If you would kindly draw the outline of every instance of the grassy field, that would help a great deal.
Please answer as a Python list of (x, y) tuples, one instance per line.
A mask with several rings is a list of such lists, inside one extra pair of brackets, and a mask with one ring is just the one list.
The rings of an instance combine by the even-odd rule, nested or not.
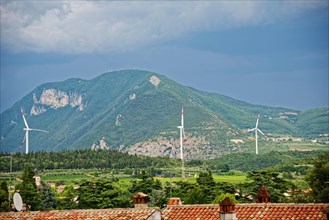
[(62, 175), (53, 175), (45, 176), (41, 175), (41, 179), (48, 182), (51, 181), (74, 181), (79, 180), (92, 178), (90, 176), (83, 174), (64, 174)]
[[(96, 171), (92, 170), (85, 170), (82, 172), (53, 172), (55, 171), (42, 173), (40, 175), (42, 180), (48, 182), (55, 182), (60, 181), (69, 183), (76, 182), (82, 180), (86, 180), (94, 178), (104, 178), (109, 179), (113, 177), (117, 178), (123, 182), (131, 182), (132, 180), (136, 180), (136, 178), (131, 177), (128, 175), (119, 175), (121, 174), (113, 175), (106, 172), (102, 174), (94, 175)], [(245, 181), (246, 177), (244, 173), (240, 173), (235, 175), (223, 175), (213, 174), (213, 179), (214, 177), (215, 182), (221, 182), (240, 183)], [(175, 182), (182, 181), (192, 183), (196, 183), (197, 176), (191, 176), (183, 179), (180, 177), (167, 178), (161, 177), (154, 177), (162, 182), (171, 182), (169, 181)]]
[[(217, 182), (227, 182), (236, 184), (237, 183), (241, 183), (246, 181), (246, 176), (244, 175), (231, 175), (233, 176), (213, 174), (214, 181)], [(164, 178), (156, 177), (154, 178), (164, 182), (171, 182), (169, 181), (176, 182), (181, 181), (191, 183), (196, 183), (196, 181), (197, 177), (188, 177), (184, 179), (183, 179), (179, 177), (169, 178)]]
[[(329, 149), (329, 144), (319, 143), (315, 143), (308, 141), (300, 141), (296, 142), (292, 141), (270, 141), (262, 139), (260, 139), (258, 143), (259, 145), (259, 152), (262, 153), (267, 153), (271, 151), (279, 151), (284, 152), (292, 150), (301, 151), (318, 151), (316, 150), (328, 151)], [(246, 152), (254, 152), (255, 146), (255, 141), (253, 140), (244, 140), (244, 144), (241, 145), (246, 149)]]

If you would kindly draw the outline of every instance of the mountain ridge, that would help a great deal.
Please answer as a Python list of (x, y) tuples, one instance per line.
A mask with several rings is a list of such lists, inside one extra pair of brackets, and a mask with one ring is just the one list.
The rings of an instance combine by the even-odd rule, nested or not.
[[(98, 141), (102, 139), (112, 148), (133, 153), (138, 151), (129, 151), (133, 145), (137, 149), (147, 146), (147, 142), (159, 142), (150, 145), (159, 150), (156, 155), (177, 157), (178, 145), (178, 132), (177, 125), (179, 124), (181, 107), (184, 106), (185, 116), (185, 128), (190, 140), (186, 147), (187, 158), (196, 159), (199, 151), (202, 157), (216, 157), (216, 155), (239, 151), (250, 151), (253, 146), (252, 141), (246, 140), (252, 135), (244, 133), (244, 130), (254, 126), (257, 114), (261, 113), (260, 129), (265, 133), (272, 133), (276, 136), (286, 135), (307, 138), (312, 138), (329, 133), (326, 119), (329, 115), (327, 109), (314, 109), (307, 111), (294, 110), (286, 108), (255, 105), (218, 94), (201, 91), (187, 86), (183, 86), (164, 76), (153, 72), (138, 70), (121, 70), (102, 74), (90, 80), (71, 78), (61, 82), (45, 83), (37, 87), (17, 102), (10, 108), (1, 114), (1, 130), (0, 151), (16, 151), (24, 135), (22, 119), (18, 111), (22, 105), (28, 114), (26, 117), (30, 127), (40, 129), (49, 130), (49, 135), (38, 134), (30, 132), (31, 150), (59, 151), (65, 149), (72, 149), (89, 148)], [(232, 145), (230, 139), (246, 139), (244, 144)], [(31, 114), (34, 106), (36, 113), (41, 113), (35, 115)], [(148, 153), (141, 149), (141, 154)], [(304, 128), (313, 128), (308, 130)]]

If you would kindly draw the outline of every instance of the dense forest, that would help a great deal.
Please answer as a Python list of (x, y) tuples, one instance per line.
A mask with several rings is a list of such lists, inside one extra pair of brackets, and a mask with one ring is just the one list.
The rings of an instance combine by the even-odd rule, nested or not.
[[(136, 168), (143, 168), (150, 167), (155, 168), (176, 167), (180, 167), (180, 161), (164, 157), (152, 157), (131, 155), (113, 150), (102, 150), (98, 151), (88, 150), (68, 150), (60, 152), (38, 152), (26, 154), (18, 153), (12, 154), (12, 171), (22, 171), (28, 164), (40, 170), (73, 169), (113, 169)], [(225, 155), (213, 160), (191, 160), (186, 162), (186, 166), (191, 167), (200, 167), (207, 168), (215, 172), (226, 172), (230, 170), (238, 170), (243, 172), (259, 170), (272, 167), (281, 172), (296, 169), (302, 169), (301, 167), (297, 168), (296, 165), (300, 165), (300, 163), (309, 162), (315, 157), (322, 153), (321, 151), (299, 152), (294, 151), (284, 152), (279, 152), (273, 151), (268, 153), (257, 155), (249, 153), (240, 153)], [(0, 172), (8, 172), (10, 168), (9, 160), (4, 159), (5, 157), (9, 158), (11, 154), (5, 153), (0, 153)]]
[[(165, 167), (177, 165), (178, 161), (168, 159), (170, 158), (155, 157), (151, 157), (131, 155), (113, 150), (95, 151), (87, 149), (85, 150), (68, 150), (60, 152), (34, 152), (27, 154), (18, 153), (12, 154), (12, 171), (21, 171), (28, 165), (37, 168), (38, 170), (69, 169), (82, 169), (99, 168), (120, 169), (128, 167), (132, 168), (139, 167)], [(0, 172), (8, 172), (10, 168), (9, 160), (1, 159), (0, 162)], [(11, 155), (7, 153), (0, 153), (0, 158), (8, 157)]]

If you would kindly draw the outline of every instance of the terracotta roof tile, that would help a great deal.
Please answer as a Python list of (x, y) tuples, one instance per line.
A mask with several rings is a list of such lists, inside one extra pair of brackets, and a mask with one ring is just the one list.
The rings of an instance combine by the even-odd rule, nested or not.
[(185, 205), (169, 206), (163, 210), (162, 211), (162, 215), (163, 219), (168, 220), (199, 220), (219, 220), (219, 205), (210, 205), (206, 204), (208, 205)]
[(274, 204), (269, 203), (265, 204), (239, 204), (235, 206), (236, 215), (238, 219), (256, 219), (254, 220), (262, 219), (266, 220), (283, 219), (295, 219), (299, 218), (304, 219), (315, 219), (317, 218), (324, 219), (323, 209), (329, 206), (329, 204)]
[(66, 220), (93, 220), (97, 219), (104, 220), (102, 219), (121, 220), (145, 220), (152, 216), (155, 212), (160, 210), (154, 208), (147, 209), (100, 209), (78, 210), (65, 210), (57, 211), (59, 210), (51, 211), (44, 211), (46, 212), (41, 211), (27, 212), (0, 212), (0, 219), (3, 220), (23, 219), (30, 220), (48, 219), (53, 220), (65, 219)]
[[(295, 220), (299, 219), (306, 220), (315, 220), (319, 219), (324, 220), (326, 215), (322, 212), (326, 207), (329, 207), (329, 204), (278, 204), (266, 203), (258, 204), (253, 204), (239, 204), (235, 205), (235, 210), (237, 219), (242, 220)], [(208, 220), (206, 219), (212, 220), (214, 219), (219, 220), (219, 206), (216, 204), (208, 204), (206, 205), (191, 205), (173, 206), (169, 206), (162, 211), (162, 215), (163, 219), (168, 220)]]
[[(326, 219), (323, 209), (329, 209), (329, 204), (287, 204), (256, 203), (252, 204), (239, 204), (235, 205), (235, 210), (237, 219), (242, 220), (322, 220)], [(31, 220), (48, 219), (52, 220), (56, 219), (79, 220), (111, 219), (112, 220), (145, 220), (156, 213), (159, 210), (155, 208), (150, 208), (146, 209), (106, 209), (72, 210), (25, 212), (20, 212), (0, 213), (0, 220), (7, 220), (22, 219)], [(185, 205), (169, 206), (161, 211), (162, 219), (165, 220), (219, 220), (219, 204), (207, 204), (205, 205)], [(156, 217), (152, 219), (158, 220)], [(159, 220), (160, 220), (160, 215), (158, 215)]]

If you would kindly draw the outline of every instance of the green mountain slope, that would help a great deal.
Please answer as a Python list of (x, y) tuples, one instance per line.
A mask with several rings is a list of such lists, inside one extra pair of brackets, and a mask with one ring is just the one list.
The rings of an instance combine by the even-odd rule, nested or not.
[[(207, 93), (183, 86), (161, 75), (151, 72), (136, 70), (126, 70), (106, 73), (91, 80), (71, 79), (61, 82), (42, 84), (1, 114), (1, 130), (0, 151), (24, 151), (25, 145), (20, 148), (25, 133), (20, 108), (24, 109), (27, 120), (30, 127), (49, 131), (49, 134), (33, 131), (29, 132), (30, 146), (30, 151), (59, 151), (65, 149), (100, 148), (112, 148), (131, 153), (161, 156), (177, 157), (179, 153), (179, 133), (177, 127), (180, 123), (180, 113), (184, 105), (185, 129), (188, 138), (185, 153), (187, 158), (214, 158), (221, 154), (232, 152), (250, 151), (254, 148), (253, 134), (243, 132), (247, 129), (254, 127), (257, 115), (261, 114), (259, 128), (265, 133), (270, 134), (274, 137), (289, 136), (312, 138), (329, 133), (328, 109), (316, 109), (303, 112), (282, 108), (254, 105), (217, 94)], [(281, 147), (273, 142), (267, 142), (263, 139), (259, 141), (267, 147)], [(243, 139), (243, 144), (232, 144), (231, 139)]]

